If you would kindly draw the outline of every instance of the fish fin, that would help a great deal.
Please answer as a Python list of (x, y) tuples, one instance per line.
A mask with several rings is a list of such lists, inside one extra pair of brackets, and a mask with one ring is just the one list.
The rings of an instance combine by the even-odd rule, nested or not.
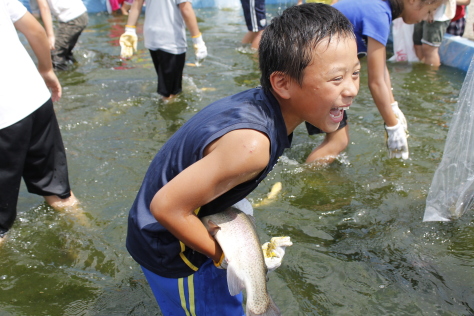
[(256, 221), (254, 216), (252, 215), (250, 215), (246, 214), (250, 220), (250, 221), (253, 225), (255, 229), (256, 227)]
[(227, 268), (227, 280), (229, 292), (232, 296), (234, 296), (240, 293), (244, 288), (245, 287), (243, 281), (236, 272), (234, 265), (230, 264)]
[(281, 316), (281, 313), (279, 309), (273, 301), (271, 297), (270, 296), (270, 301), (267, 309), (264, 313), (258, 314), (253, 313), (252, 311), (248, 309), (248, 306), (246, 309), (246, 315), (249, 316)]
[(210, 236), (215, 236), (217, 232), (221, 229), (220, 226), (219, 226), (211, 220), (208, 220), (208, 232), (212, 235)]

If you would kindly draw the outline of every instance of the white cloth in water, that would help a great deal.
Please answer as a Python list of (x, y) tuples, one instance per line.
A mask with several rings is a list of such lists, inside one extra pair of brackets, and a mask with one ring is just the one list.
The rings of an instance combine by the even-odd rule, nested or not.
[(452, 118), (449, 129), (441, 162), (436, 171), (433, 178), (426, 202), (426, 206), (423, 221), (448, 221), (459, 218), (466, 211), (470, 209), (474, 206), (474, 111), (474, 57), (473, 57), (462, 87), (455, 111)]

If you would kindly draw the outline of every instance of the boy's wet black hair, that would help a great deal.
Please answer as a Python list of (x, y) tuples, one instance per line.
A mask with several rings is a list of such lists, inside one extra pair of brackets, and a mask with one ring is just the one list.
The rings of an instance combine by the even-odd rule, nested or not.
[(263, 33), (259, 48), (259, 62), (261, 73), (261, 77), (260, 82), (263, 89), (267, 92), (271, 91), (270, 75), (274, 72), (280, 72), (289, 76), (301, 85), (305, 69), (312, 61), (314, 50), (321, 41), (328, 38), (330, 42), (334, 38), (355, 38), (351, 22), (338, 10), (328, 5), (319, 3), (309, 3), (301, 5), (289, 7), (279, 16), (273, 18), (271, 22), (265, 29)]

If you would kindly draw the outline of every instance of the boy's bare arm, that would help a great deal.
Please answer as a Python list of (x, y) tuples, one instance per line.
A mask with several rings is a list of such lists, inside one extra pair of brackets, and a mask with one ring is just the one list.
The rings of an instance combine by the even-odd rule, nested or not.
[(138, 22), (139, 17), (141, 13), (144, 1), (145, 0), (134, 0), (130, 9), (129, 12), (127, 20), (127, 25), (136, 26)]
[(220, 259), (222, 251), (214, 238), (210, 235), (193, 210), (213, 200), (237, 185), (255, 178), (268, 164), (270, 156), (270, 143), (266, 135), (254, 130), (238, 130), (230, 132), (211, 144), (206, 148), (205, 157), (187, 168), (157, 192), (150, 205), (151, 212), (159, 222), (180, 240), (188, 246), (206, 255), (216, 261)]
[(200, 32), (198, 25), (196, 16), (193, 8), (191, 3), (189, 2), (184, 2), (179, 4), (179, 7), (187, 28), (190, 32), (191, 36), (194, 37), (199, 36)]
[(15, 28), (25, 36), (29, 43), (38, 61), (38, 70), (45, 82), (47, 86), (52, 92), (52, 101), (58, 101), (61, 96), (61, 86), (53, 70), (48, 40), (45, 30), (33, 16), (27, 11), (25, 15), (14, 23)]
[(469, 5), (471, 1), (469, 0), (457, 0), (456, 3), (458, 5)]
[(386, 50), (385, 46), (376, 40), (369, 37), (368, 40), (367, 66), (369, 87), (375, 103), (383, 119), (387, 126), (394, 126), (398, 122), (392, 110), (391, 105), (394, 101), (392, 92), (386, 80), (387, 73), (386, 62)]
[(52, 19), (50, 8), (47, 2), (47, 0), (37, 0), (37, 1), (41, 16), (47, 36), (49, 41), (50, 47), (51, 50), (55, 49), (55, 38)]

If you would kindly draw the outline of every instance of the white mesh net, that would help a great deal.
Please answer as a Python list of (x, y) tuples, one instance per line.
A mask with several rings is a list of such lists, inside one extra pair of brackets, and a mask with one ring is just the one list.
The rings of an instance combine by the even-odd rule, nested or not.
[(459, 218), (466, 211), (474, 206), (474, 95), (474, 57), (471, 62), (462, 87), (456, 109), (453, 115), (447, 137), (442, 159), (434, 175), (426, 202), (426, 206), (423, 221), (448, 221)]

